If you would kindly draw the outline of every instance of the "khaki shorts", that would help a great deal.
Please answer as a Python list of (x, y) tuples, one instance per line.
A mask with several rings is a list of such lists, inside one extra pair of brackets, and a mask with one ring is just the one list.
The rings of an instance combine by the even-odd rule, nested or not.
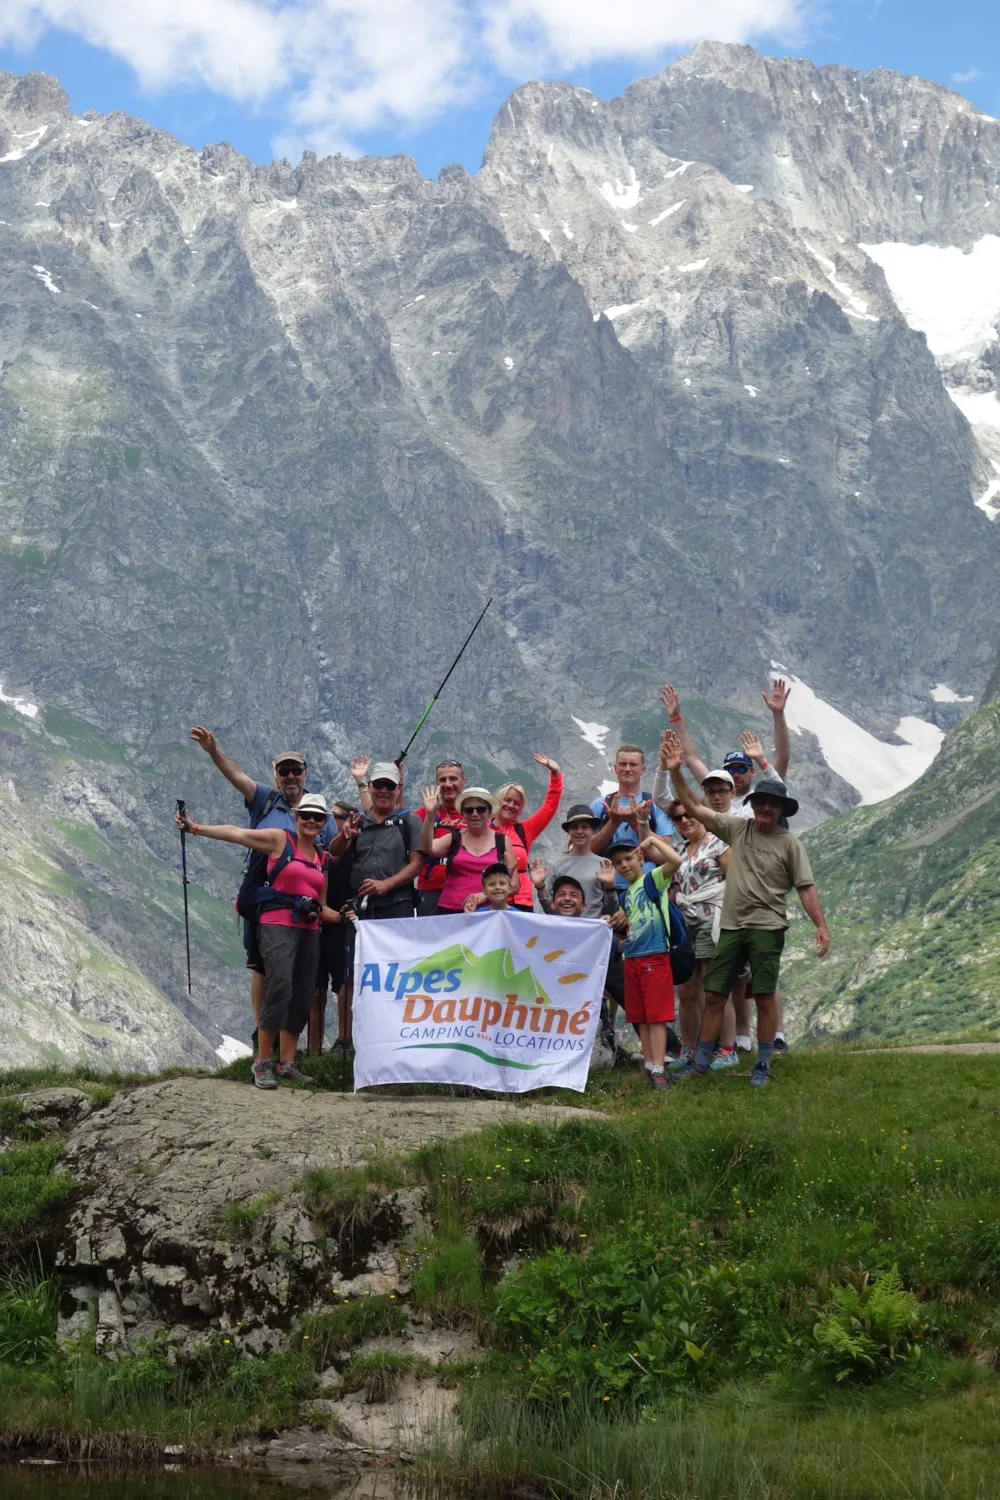
[(737, 930), (722, 929), (714, 957), (709, 965), (704, 982), (705, 990), (714, 994), (728, 995), (745, 964), (749, 962), (752, 993), (756, 996), (771, 995), (777, 990), (781, 957), (786, 934), (784, 929), (745, 928)]
[(695, 959), (710, 960), (715, 956), (717, 946), (712, 937), (712, 921), (698, 921), (694, 919), (685, 919), (685, 924), (692, 943)]

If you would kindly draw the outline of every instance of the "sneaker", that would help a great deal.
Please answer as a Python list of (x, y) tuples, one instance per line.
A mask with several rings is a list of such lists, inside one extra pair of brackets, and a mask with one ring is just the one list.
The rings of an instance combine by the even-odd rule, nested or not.
[(299, 1069), (296, 1063), (293, 1061), (285, 1063), (278, 1063), (276, 1070), (279, 1081), (312, 1085), (316, 1083), (315, 1079)]
[(735, 1043), (737, 1051), (742, 1052), (749, 1053), (753, 1051), (753, 1044), (751, 1039), (745, 1038), (737, 1037)]
[(770, 1081), (770, 1069), (768, 1063), (759, 1061), (754, 1066), (749, 1082), (752, 1087), (765, 1087)]
[(653, 1090), (659, 1093), (669, 1092), (673, 1080), (667, 1078), (664, 1073), (650, 1075)]
[(678, 1057), (669, 1059), (666, 1064), (667, 1068), (675, 1070), (691, 1065), (694, 1061), (695, 1053), (693, 1048), (685, 1048)]
[(787, 1042), (784, 1038), (775, 1038), (773, 1045), (773, 1054), (787, 1054), (789, 1050)]
[(349, 1044), (346, 1038), (339, 1036), (329, 1050), (329, 1055), (346, 1053), (349, 1048)]
[(735, 1047), (730, 1049), (722, 1048), (716, 1056), (714, 1056), (710, 1066), (712, 1070), (721, 1070), (739, 1066), (739, 1057)]
[(704, 1077), (709, 1073), (710, 1068), (704, 1067), (700, 1067), (693, 1060), (675, 1072), (672, 1077), (671, 1082), (682, 1081), (687, 1081), (688, 1079)]
[(278, 1085), (273, 1066), (269, 1059), (255, 1059), (252, 1065), (253, 1084), (257, 1089), (270, 1090), (277, 1089)]

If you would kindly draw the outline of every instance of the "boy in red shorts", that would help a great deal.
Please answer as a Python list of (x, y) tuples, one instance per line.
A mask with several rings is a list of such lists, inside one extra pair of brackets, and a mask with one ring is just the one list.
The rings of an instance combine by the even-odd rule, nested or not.
[(612, 845), (607, 852), (617, 873), (629, 884), (622, 903), (630, 925), (624, 947), (625, 1005), (626, 1020), (638, 1029), (646, 1070), (654, 1089), (665, 1092), (669, 1086), (664, 1073), (667, 1024), (675, 1019), (674, 990), (666, 930), (662, 916), (644, 890), (644, 860), (648, 858), (656, 863), (651, 875), (658, 891), (665, 894), (682, 859), (666, 840), (652, 834), (637, 845)]

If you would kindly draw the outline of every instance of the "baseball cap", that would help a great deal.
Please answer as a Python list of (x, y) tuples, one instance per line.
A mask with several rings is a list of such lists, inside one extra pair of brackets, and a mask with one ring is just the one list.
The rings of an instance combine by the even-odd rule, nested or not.
[(305, 756), (301, 752), (295, 751), (288, 751), (281, 753), (274, 758), (273, 765), (275, 767), (286, 762), (293, 761), (300, 763), (304, 770), (307, 768), (307, 761)]
[(723, 766), (728, 769), (731, 765), (736, 764), (748, 767), (752, 767), (753, 763), (749, 755), (741, 749), (734, 749), (727, 752), (723, 759)]
[(636, 852), (637, 848), (637, 844), (621, 841), (610, 845), (605, 852), (605, 857), (612, 860), (617, 853), (622, 852)]
[(319, 794), (305, 793), (294, 810), (297, 813), (314, 812), (329, 816), (329, 810), (323, 796)]
[(482, 873), (482, 881), (485, 882), (488, 877), (495, 875), (502, 875), (511, 880), (510, 873), (506, 865), (499, 862), (494, 862), (485, 868)]
[(732, 776), (728, 770), (723, 769), (709, 770), (709, 772), (702, 782), (703, 787), (710, 781), (714, 780), (723, 782), (728, 785), (731, 789), (735, 790), (735, 784)]
[[(571, 884), (579, 891), (581, 895), (585, 895), (584, 889), (580, 881), (575, 877), (567, 873), (557, 877), (553, 883), (552, 892), (553, 896), (560, 887), (567, 884)], [(621, 847), (633, 847), (631, 846), (618, 846)]]
[(373, 764), (368, 773), (368, 782), (372, 783), (379, 780), (389, 781), (395, 786), (400, 786), (400, 775), (399, 770), (395, 763), (391, 762), (378, 762)]

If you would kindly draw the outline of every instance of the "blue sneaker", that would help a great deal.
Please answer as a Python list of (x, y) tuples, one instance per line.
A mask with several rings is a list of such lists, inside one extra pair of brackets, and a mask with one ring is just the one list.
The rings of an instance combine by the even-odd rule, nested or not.
[(765, 1087), (770, 1081), (770, 1072), (769, 1063), (758, 1061), (754, 1067), (749, 1082), (751, 1087)]
[(723, 1048), (714, 1056), (710, 1066), (712, 1071), (717, 1071), (739, 1066), (739, 1056), (735, 1048)]
[(696, 1062), (691, 1061), (673, 1074), (671, 1082), (677, 1082), (686, 1081), (690, 1079), (703, 1077), (708, 1075), (710, 1068), (706, 1067), (699, 1067)]
[(695, 1055), (694, 1048), (685, 1048), (676, 1058), (672, 1058), (667, 1061), (666, 1067), (673, 1072), (684, 1068), (693, 1064)]

